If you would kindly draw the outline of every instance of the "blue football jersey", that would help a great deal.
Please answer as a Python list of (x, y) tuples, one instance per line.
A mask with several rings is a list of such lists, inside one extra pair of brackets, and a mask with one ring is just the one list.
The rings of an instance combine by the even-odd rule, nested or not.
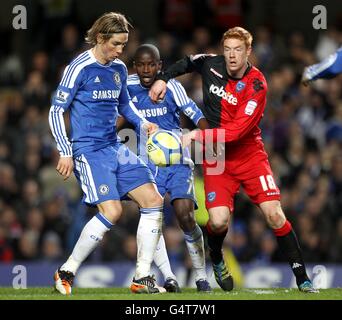
[[(139, 128), (142, 122), (146, 121), (139, 113), (130, 99), (127, 89), (127, 68), (123, 62), (117, 59), (106, 65), (99, 64), (90, 49), (81, 54), (70, 63), (65, 69), (61, 80), (52, 101), (49, 117), (50, 127), (57, 143), (57, 147), (61, 156), (77, 156), (85, 152), (98, 150), (112, 144), (116, 143), (119, 139), (116, 130), (116, 120), (119, 113), (132, 123)], [(68, 108), (70, 112), (70, 123), (71, 125), (70, 140), (68, 139), (65, 129), (63, 114)]]
[[(181, 135), (180, 118), (180, 112), (182, 112), (193, 121), (196, 126), (198, 121), (204, 117), (201, 110), (197, 106), (194, 101), (189, 98), (180, 82), (174, 79), (169, 80), (167, 84), (167, 90), (164, 99), (158, 103), (153, 103), (148, 94), (150, 88), (146, 88), (141, 85), (138, 74), (128, 75), (128, 90), (134, 104), (142, 117), (151, 122), (158, 124), (159, 128), (172, 131)], [(186, 159), (190, 158), (190, 153), (188, 147), (184, 152), (184, 156)], [(136, 130), (138, 137), (138, 141), (145, 142), (139, 136), (140, 132)]]

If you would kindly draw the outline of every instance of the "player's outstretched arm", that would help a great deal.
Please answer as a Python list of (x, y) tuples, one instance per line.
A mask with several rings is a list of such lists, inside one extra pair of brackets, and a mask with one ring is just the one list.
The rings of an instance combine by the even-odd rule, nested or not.
[(338, 51), (324, 59), (320, 62), (316, 64), (309, 66), (304, 69), (301, 81), (303, 85), (307, 86), (309, 84), (313, 81), (320, 79), (329, 79), (333, 78), (342, 73), (342, 46)]
[(209, 129), (209, 127), (210, 129), (209, 124), (205, 118), (202, 118), (198, 121), (197, 126), (198, 128), (202, 130)]
[(149, 92), (149, 96), (154, 103), (161, 100), (165, 97), (167, 83), (170, 79), (192, 72), (196, 70), (196, 66), (193, 60), (189, 57), (186, 57), (173, 64), (164, 71), (159, 73), (156, 78), (155, 82), (152, 86)]

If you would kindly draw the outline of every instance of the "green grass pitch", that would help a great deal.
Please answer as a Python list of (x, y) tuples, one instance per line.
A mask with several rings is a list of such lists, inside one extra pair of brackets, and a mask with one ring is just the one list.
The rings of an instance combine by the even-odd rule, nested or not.
[(224, 292), (220, 289), (216, 289), (211, 293), (198, 293), (196, 289), (188, 288), (184, 288), (181, 293), (169, 293), (148, 295), (146, 294), (131, 294), (128, 288), (73, 288), (73, 294), (70, 296), (64, 296), (56, 292), (52, 287), (38, 288), (16, 289), (5, 287), (0, 287), (0, 300), (342, 300), (342, 288), (325, 289), (321, 289), (319, 293), (315, 294), (307, 294), (299, 292), (298, 289), (289, 289), (285, 288), (267, 289), (262, 288), (258, 289), (235, 289), (230, 292)]

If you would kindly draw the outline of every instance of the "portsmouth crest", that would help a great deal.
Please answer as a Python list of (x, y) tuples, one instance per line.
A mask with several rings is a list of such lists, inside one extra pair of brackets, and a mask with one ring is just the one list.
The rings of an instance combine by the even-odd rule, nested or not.
[(246, 84), (244, 82), (240, 81), (239, 81), (236, 86), (236, 91), (239, 92), (243, 90), (245, 88)]
[(216, 196), (216, 192), (211, 192), (207, 194), (208, 203), (209, 202), (213, 202), (215, 200)]
[(113, 78), (116, 85), (120, 85), (121, 83), (120, 74), (118, 72), (114, 72)]

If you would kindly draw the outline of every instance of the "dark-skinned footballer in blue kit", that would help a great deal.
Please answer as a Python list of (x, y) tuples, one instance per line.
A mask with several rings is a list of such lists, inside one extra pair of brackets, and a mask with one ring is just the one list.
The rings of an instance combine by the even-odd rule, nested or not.
[[(134, 66), (136, 73), (128, 77), (128, 90), (133, 101), (142, 116), (146, 117), (149, 121), (158, 125), (160, 129), (168, 130), (180, 136), (182, 132), (180, 125), (180, 113), (184, 113), (198, 127), (204, 129), (210, 127), (198, 106), (187, 95), (181, 83), (173, 79), (168, 82), (166, 96), (156, 104), (148, 96), (149, 90), (162, 66), (159, 51), (153, 44), (143, 44), (136, 51), (134, 58)], [(195, 273), (195, 280), (198, 291), (205, 292), (212, 291), (207, 279), (205, 260), (204, 242), (202, 232), (194, 217), (194, 211), (197, 206), (194, 191), (193, 163), (190, 156), (190, 152), (187, 147), (183, 152), (183, 157), (179, 164), (163, 167), (157, 167), (152, 162), (147, 160), (148, 165), (156, 181), (158, 190), (163, 197), (168, 192), (180, 227), (183, 231), (185, 240)], [(179, 286), (175, 276), (171, 269), (162, 234), (153, 260), (161, 271), (165, 280), (164, 288), (171, 292), (180, 292)], [(146, 142), (137, 129), (138, 140), (141, 145), (137, 150), (142, 150)]]

